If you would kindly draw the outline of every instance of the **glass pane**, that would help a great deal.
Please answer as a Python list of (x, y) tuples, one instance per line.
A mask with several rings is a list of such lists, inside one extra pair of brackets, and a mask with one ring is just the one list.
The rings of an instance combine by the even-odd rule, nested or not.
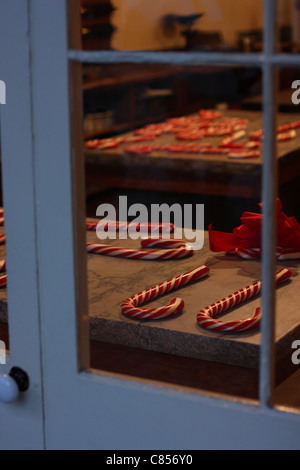
[[(5, 266), (4, 262), (6, 253), (5, 248), (4, 219), (3, 201), (2, 194), (2, 181), (1, 162), (0, 164), (0, 234), (0, 365), (6, 363), (6, 353), (9, 348), (8, 326), (7, 305), (6, 278)], [(4, 83), (0, 81), (0, 106), (6, 102), (6, 91)], [(1, 147), (1, 135), (0, 138), (0, 161), (2, 156)], [(0, 114), (0, 120), (1, 118), (1, 112)]]
[(293, 0), (287, 1), (281, 0), (277, 0), (278, 19), (280, 27), (279, 35), (280, 39), (280, 49), (282, 52), (295, 53), (299, 53), (300, 47), (300, 5), (298, 0)]
[(298, 100), (298, 90), (300, 90), (300, 84), (294, 83), (300, 75), (300, 68), (286, 69), (282, 68), (279, 73), (284, 79), (284, 85), (278, 94), (278, 106), (277, 149), (279, 165), (278, 187), (278, 245), (277, 264), (279, 269), (286, 269), (292, 273), (292, 277), (276, 290), (276, 327), (275, 331), (276, 351), (276, 387), (274, 393), (274, 402), (279, 405), (300, 407), (300, 402), (298, 393), (300, 376), (300, 324), (296, 299), (298, 295), (299, 250), (300, 246), (300, 206), (298, 194), (300, 179), (299, 155), (300, 133), (300, 100)]
[[(262, 72), (254, 66), (192, 66), (133, 64), (84, 64), (82, 79), (84, 152), (86, 167), (86, 213), (88, 273), (91, 365), (96, 369), (186, 386), (201, 390), (254, 399), (258, 397), (260, 279), (261, 275), (260, 229), (261, 225), (261, 182), (263, 158), (262, 103)], [(145, 2), (82, 1), (82, 29), (83, 49), (183, 51), (260, 52), (263, 47), (263, 2), (156, 2), (154, 7)], [(297, 191), (299, 184), (297, 128), (289, 125), (298, 121), (299, 69), (290, 66), (279, 69), (277, 129), (278, 165), (278, 196), (285, 216), (300, 219)], [(276, 288), (277, 310), (275, 340), (275, 403), (299, 406), (295, 385), (299, 379), (299, 328), (293, 294), (297, 280), (295, 276)], [(147, 251), (140, 239), (158, 235), (142, 230), (158, 223), (176, 229), (167, 236), (190, 241), (191, 229), (195, 240), (200, 243), (191, 256), (168, 260), (127, 259)], [(277, 52), (297, 52), (297, 2), (277, 1), (278, 24)], [(152, 318), (153, 312), (135, 311), (124, 301), (140, 292), (151, 297), (140, 308), (162, 308), (176, 296), (184, 299), (185, 307), (174, 315)], [(151, 287), (159, 285), (159, 293), (171, 285), (165, 282), (204, 264), (210, 270), (199, 280), (153, 299)], [(278, 269), (297, 269), (297, 260), (278, 260)], [(120, 256), (114, 256), (119, 246), (124, 248)], [(286, 312), (287, 298), (294, 305)], [(241, 327), (238, 320), (249, 318)], [(131, 222), (142, 223), (139, 230)], [(159, 238), (166, 238), (166, 233), (158, 233)], [(229, 331), (226, 321), (233, 321)]]
[[(206, 307), (260, 279), (260, 259), (249, 260), (232, 253), (228, 243), (224, 249), (222, 239), (234, 236), (235, 229), (243, 224), (240, 217), (247, 212), (260, 212), (262, 159), (259, 140), (254, 132), (261, 130), (261, 110), (248, 110), (246, 100), (261, 93), (261, 70), (254, 67), (185, 67), (126, 64), (110, 65), (91, 65), (83, 66), (83, 87), (86, 178), (86, 213), (88, 222), (94, 222), (94, 230), (87, 230), (87, 242), (141, 251), (141, 237), (147, 237), (148, 233), (105, 232), (98, 225), (99, 233), (95, 230), (99, 221), (108, 219), (128, 223), (135, 221), (154, 224), (158, 222), (175, 224), (177, 231), (166, 238), (191, 239), (191, 234), (178, 229), (198, 230), (191, 242), (199, 242), (192, 255), (170, 260), (138, 260), (104, 255), (105, 247), (90, 247), (103, 254), (88, 253), (89, 310), (91, 329), (91, 362), (94, 368), (181, 385), (255, 399), (257, 393), (260, 334), (257, 329), (242, 332), (214, 331), (197, 322), (197, 314)], [(203, 265), (209, 267), (209, 275), (145, 304), (141, 308), (161, 308), (177, 296), (185, 301), (185, 309), (172, 317), (152, 319), (135, 318), (121, 310), (122, 302), (138, 293)], [(254, 299), (218, 316), (218, 320), (235, 322), (251, 315), (260, 302), (259, 295)], [(214, 239), (214, 249), (210, 249), (210, 238)], [(211, 223), (213, 232), (207, 232)], [(204, 220), (200, 216), (204, 208)]]
[(182, 1), (169, 0), (164, 2), (156, 1), (151, 3), (144, 1), (137, 2), (130, 0), (82, 0), (82, 26), (83, 48), (89, 50), (101, 49), (130, 50), (213, 51), (258, 51), (262, 50), (263, 10), (263, 2), (259, 0), (236, 1), (232, 0), (224, 2), (219, 0), (207, 1), (194, 0)]

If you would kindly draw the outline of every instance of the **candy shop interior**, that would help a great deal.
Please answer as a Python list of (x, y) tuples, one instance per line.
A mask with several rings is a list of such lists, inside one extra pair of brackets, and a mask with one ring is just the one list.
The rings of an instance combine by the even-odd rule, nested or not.
[[(156, 388), (146, 392), (159, 395), (162, 388), (259, 407), (260, 403), (292, 410), (299, 420), (300, 348), (299, 277), (300, 255), (300, 0), (103, 0), (76, 0), (70, 8), (66, 59), (54, 48), (64, 35), (60, 30), (61, 19), (57, 19), (57, 36), (47, 27), (39, 48), (37, 14), (44, 15), (38, 1), (29, 1), (30, 46), (28, 56), (29, 82), (24, 81), (24, 119), (17, 139), (14, 119), (20, 122), (10, 103), (21, 104), (20, 89), (13, 89), (17, 74), (7, 63), (7, 74), (0, 70), (1, 146), (3, 198), (0, 209), (0, 364), (2, 343), (9, 351), (17, 324), (10, 315), (19, 301), (9, 288), (10, 272), (13, 286), (20, 282), (20, 274), (8, 266), (28, 265), (36, 286), (36, 303), (29, 288), (20, 289), (20, 298), (36, 305), (39, 328), (29, 330), (41, 338), (41, 362), (49, 359), (48, 367), (37, 366), (38, 373), (54, 374), (53, 358), (68, 361), (75, 348), (77, 356), (68, 363), (98, 375), (109, 378), (105, 386), (124, 379), (117, 393), (127, 393), (133, 383)], [(16, 204), (11, 194), (12, 172), (16, 188), (32, 183), (23, 201), (33, 212), (21, 213), (18, 227), (11, 215), (5, 228), (6, 205), (14, 212)], [(7, 157), (13, 149), (24, 156), (16, 173)], [(53, 77), (41, 51), (43, 46), (53, 63)], [(29, 250), (19, 250), (21, 226)], [(61, 307), (60, 331), (56, 332), (54, 318)], [(60, 339), (72, 333), (62, 354)], [(74, 316), (68, 299), (74, 299)], [(50, 78), (54, 84), (48, 97)], [(63, 385), (53, 393), (62, 394)], [(16, 191), (20, 204), (23, 196)], [(15, 69), (24, 65), (18, 60)]]
[[(134, 375), (139, 374), (215, 390), (226, 362), (230, 374), (239, 369), (238, 378), (222, 382), (223, 390), (257, 398), (257, 366), (260, 337), (256, 321), (244, 324), (239, 321), (249, 313), (249, 305), (233, 309), (228, 318), (208, 319), (235, 305), (236, 301), (228, 298), (216, 307), (215, 302), (261, 275), (261, 240), (263, 149), (263, 72), (257, 63), (212, 61), (204, 64), (197, 54), (206, 53), (227, 56), (263, 52), (263, 1), (172, 1), (156, 2), (155, 7), (147, 1), (87, 1), (82, 5), (82, 49), (88, 52), (98, 50), (146, 53), (143, 64), (123, 60), (119, 62), (87, 63), (83, 65), (83, 96), (87, 226), (89, 241), (90, 270), (102, 269), (109, 273), (109, 284), (101, 289), (107, 300), (96, 299), (97, 283), (91, 280), (90, 309), (93, 345), (102, 340), (111, 354), (102, 356), (99, 367), (119, 371), (121, 362), (111, 357), (126, 353), (134, 366), (122, 364), (121, 369)], [(300, 69), (292, 65), (276, 69), (276, 130), (278, 161), (278, 210), (283, 232), (285, 224), (295, 223), (295, 246), (285, 248), (295, 255), (278, 255), (280, 260), (298, 257), (300, 208), (297, 192), (300, 181), (299, 149), (300, 127), (297, 92)], [(300, 15), (293, 2), (280, 1), (277, 5), (277, 52), (298, 54), (300, 46)], [(176, 230), (183, 226), (194, 232), (195, 246), (202, 246), (197, 229), (204, 228), (203, 247), (189, 256), (185, 250), (186, 245), (149, 244), (140, 241), (157, 222), (168, 225), (182, 238), (182, 232)], [(154, 286), (160, 285), (160, 293), (168, 292), (170, 285), (164, 282), (203, 264), (211, 266), (210, 271), (188, 274), (188, 279), (205, 278), (183, 291), (185, 306), (177, 302), (168, 307), (166, 300), (160, 299), (148, 306), (137, 306), (156, 297)], [(277, 356), (277, 385), (283, 381), (283, 371), (291, 371), (290, 328), (284, 301), (290, 294), (285, 286), (277, 303), (283, 316), (277, 325), (277, 348), (286, 343), (285, 353)], [(147, 53), (166, 52), (169, 59), (156, 63)], [(190, 52), (193, 58), (185, 63), (172, 54)], [(117, 236), (113, 226), (106, 225), (109, 220), (117, 220)], [(294, 325), (295, 340), (300, 326), (297, 319)], [(280, 268), (285, 269), (291, 264), (279, 261)], [(219, 378), (212, 380), (208, 368)], [(131, 262), (121, 262), (119, 258), (131, 258)], [(167, 301), (174, 297), (171, 293), (166, 296)], [(119, 273), (110, 283), (115, 270)], [(290, 261), (294, 269), (297, 261)]]

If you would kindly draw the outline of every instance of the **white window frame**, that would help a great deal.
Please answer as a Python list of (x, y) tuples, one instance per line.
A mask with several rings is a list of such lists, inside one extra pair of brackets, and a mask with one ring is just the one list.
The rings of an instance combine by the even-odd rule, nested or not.
[(263, 126), (264, 130), (262, 184), (263, 221), (262, 234), (262, 308), (264, 313), (261, 323), (261, 339), (259, 377), (259, 398), (261, 406), (268, 407), (272, 405), (272, 395), (274, 387), (274, 322), (276, 306), (275, 301), (275, 282), (276, 260), (275, 256), (276, 240), (276, 208), (277, 186), (277, 161), (275, 157), (277, 149), (275, 136), (276, 132), (277, 98), (277, 68), (287, 66), (299, 66), (299, 59), (297, 54), (284, 54), (276, 52), (277, 24), (276, 0), (264, 0), (264, 16), (263, 53), (229, 53), (215, 52), (211, 53), (195, 52), (147, 52), (111, 51), (88, 51), (77, 49), (69, 49), (68, 58), (73, 62), (100, 64), (115, 63), (192, 65), (235, 65), (256, 66), (262, 69), (263, 75)]
[[(79, 0), (26, 0), (29, 44), (24, 43), (25, 58), (21, 57), (16, 70), (25, 80), (26, 99), (20, 100), (18, 96), (12, 97), (7, 86), (7, 99), (18, 111), (18, 139), (24, 137), (23, 147), (26, 158), (21, 167), (24, 172), (30, 170), (24, 181), (31, 183), (30, 189), (20, 181), (20, 201), (16, 200), (12, 189), (20, 160), (18, 153), (20, 149), (15, 137), (15, 130), (9, 128), (14, 120), (12, 107), (1, 124), (3, 137), (3, 174), (8, 260), (8, 304), (12, 322), (13, 348), (32, 378), (32, 363), (43, 379), (48, 440), (54, 442), (60, 416), (51, 417), (51, 402), (60, 397), (58, 384), (49, 383), (53, 377), (67, 375), (66, 385), (70, 399), (75, 386), (83, 392), (92, 381), (97, 389), (100, 404), (103, 397), (108, 408), (125, 415), (135, 408), (135, 397), (143, 410), (147, 398), (154, 406), (160, 398), (162, 418), (159, 429), (169, 430), (167, 421), (176, 407), (177, 418), (184, 428), (190, 428), (189, 416), (207, 423), (213, 417), (211, 433), (226, 445), (224, 430), (231, 428), (233, 437), (238, 440), (243, 433), (244, 443), (248, 439), (242, 431), (247, 422), (251, 429), (261, 427), (266, 431), (274, 424), (276, 442), (280, 441), (280, 433), (285, 432), (285, 442), (292, 442), (296, 446), (299, 433), (299, 412), (295, 409), (286, 414), (272, 403), (274, 365), (274, 329), (275, 297), (274, 284), (275, 262), (275, 200), (277, 192), (275, 146), (275, 89), (274, 72), (280, 66), (299, 65), (298, 56), (293, 54), (282, 55), (275, 52), (275, 0), (264, 0), (265, 15), (264, 50), (261, 54), (172, 53), (153, 52), (83, 51), (79, 49)], [(169, 385), (163, 388), (138, 379), (91, 374), (89, 369), (88, 344), (89, 333), (87, 312), (84, 189), (84, 165), (80, 101), (74, 98), (80, 91), (80, 63), (152, 63), (252, 65), (262, 68), (264, 73), (263, 88), (264, 161), (263, 166), (263, 219), (262, 306), (264, 313), (261, 330), (260, 373), (259, 408), (250, 401), (210, 394), (200, 393), (196, 395)], [(21, 303), (25, 299), (26, 320), (32, 320), (32, 325), (40, 325), (40, 331), (31, 334), (42, 338), (40, 347), (23, 352), (16, 342), (22, 336), (17, 319), (22, 314)], [(66, 30), (67, 21), (66, 6), (68, 2), (73, 10), (69, 49)], [(32, 272), (28, 277), (26, 242), (35, 255)], [(18, 78), (8, 63), (7, 83), (15, 89)], [(140, 439), (143, 423), (130, 414), (135, 426), (131, 431)], [(117, 426), (123, 436), (126, 432), (126, 421), (112, 423), (110, 429), (111, 435)], [(53, 310), (63, 313), (56, 346), (57, 325)], [(20, 229), (20, 214), (23, 203), (29, 214), (22, 214), (26, 238)], [(24, 279), (36, 296), (32, 298), (22, 291)], [(158, 426), (150, 408), (145, 411), (150, 424)], [(65, 344), (65, 329), (72, 330), (72, 340)], [(86, 403), (76, 410), (80, 418), (88, 407)], [(51, 123), (55, 129), (55, 143), (48, 132)], [(112, 393), (122, 395), (120, 402), (113, 403)], [(191, 445), (197, 446), (197, 436), (193, 434)], [(180, 430), (174, 429), (180, 447)], [(40, 17), (45, 21), (46, 11), (50, 22), (39, 23)], [(12, 23), (14, 16), (13, 8), (8, 8)], [(23, 5), (25, 0), (13, 0), (14, 4)], [(57, 86), (58, 92), (51, 96), (51, 88)], [(58, 193), (53, 185), (54, 180), (61, 189)], [(9, 54), (1, 53), (0, 57), (9, 60)], [(222, 428), (218, 427), (216, 416), (222, 421)], [(50, 96), (41, 96), (48, 87)], [(52, 358), (52, 362), (43, 360), (43, 355)], [(253, 443), (261, 440), (253, 433)], [(105, 443), (107, 427), (101, 436)], [(53, 35), (53, 23), (57, 28), (57, 33)], [(1, 5), (12, 0), (0, 0)], [(18, 245), (24, 250), (17, 254)], [(234, 423), (227, 420), (235, 415)], [(65, 300), (63, 288), (68, 292)], [(50, 165), (46, 172), (45, 162)], [(72, 375), (68, 369), (71, 363)]]

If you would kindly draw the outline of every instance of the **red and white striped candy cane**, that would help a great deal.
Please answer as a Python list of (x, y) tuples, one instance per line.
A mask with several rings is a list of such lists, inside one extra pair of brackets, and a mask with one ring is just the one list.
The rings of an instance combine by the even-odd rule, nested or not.
[(282, 248), (278, 247), (276, 253), (278, 261), (279, 260), (295, 259), (299, 259), (300, 257), (300, 251), (294, 248)]
[[(262, 281), (257, 281), (224, 298), (206, 307), (199, 312), (197, 316), (197, 321), (200, 326), (211, 330), (225, 332), (240, 332), (258, 328), (260, 324), (261, 314), (261, 307), (256, 308), (252, 317), (246, 318), (241, 320), (225, 321), (216, 320), (213, 317), (247, 300), (260, 293), (262, 284)], [(276, 273), (275, 278), (276, 285), (277, 284), (281, 283), (292, 276), (292, 272), (287, 269), (281, 269)]]
[[(225, 138), (219, 142), (219, 146), (222, 147), (230, 146), (230, 144), (232, 144), (246, 135), (246, 132), (243, 130), (235, 132), (233, 134), (228, 137)], [(243, 145), (242, 143), (241, 145)]]
[[(96, 231), (97, 227), (102, 229), (105, 231), (114, 230), (119, 231), (123, 231), (127, 232), (129, 226), (134, 227), (134, 222), (108, 221), (101, 221), (96, 222), (92, 222), (86, 221), (86, 230), (91, 231)], [(137, 223), (135, 227), (136, 231), (151, 233), (157, 232), (158, 233), (170, 232), (174, 232), (175, 228), (174, 224), (170, 223)]]
[(300, 127), (300, 120), (299, 120), (286, 124), (282, 125), (277, 127), (277, 132), (281, 132), (288, 131), (292, 129), (296, 129)]
[[(236, 249), (229, 252), (230, 254), (234, 254), (242, 258), (247, 259), (259, 259), (261, 256), (261, 249), (259, 248), (236, 248)], [(300, 253), (299, 249), (295, 248), (285, 248), (277, 247), (276, 254), (277, 259), (281, 261), (283, 260), (292, 259), (299, 259), (300, 257)]]
[(228, 156), (230, 158), (256, 158), (260, 156), (260, 151), (256, 150), (249, 149), (243, 148), (245, 149), (234, 149), (234, 148), (229, 151)]
[(119, 145), (122, 141), (122, 139), (118, 137), (112, 137), (114, 138), (100, 139), (95, 139), (89, 140), (84, 143), (84, 147), (90, 150), (97, 149), (106, 149), (115, 148), (119, 146)]
[(232, 127), (214, 126), (215, 127), (210, 127), (205, 130), (204, 132), (204, 136), (210, 137), (218, 136), (222, 136), (231, 135), (233, 131), (233, 129)]
[(5, 220), (3, 214), (4, 216), (4, 212), (3, 210), (1, 211), (0, 209), (0, 226), (4, 226), (4, 222)]
[(200, 109), (198, 113), (199, 115), (205, 119), (209, 120), (213, 120), (222, 117), (222, 113), (220, 111), (210, 110)]
[(277, 141), (282, 142), (290, 140), (296, 137), (296, 131), (293, 129), (290, 130), (286, 132), (282, 132), (277, 134)]
[(169, 249), (149, 250), (139, 250), (127, 248), (112, 246), (103, 244), (87, 243), (86, 248), (87, 252), (103, 255), (139, 260), (166, 260), (177, 259), (189, 256), (193, 254), (193, 245), (183, 240), (171, 239), (152, 239), (141, 240), (141, 247), (154, 247), (167, 248)]
[(151, 308), (146, 309), (138, 307), (140, 305), (168, 292), (176, 289), (194, 281), (204, 276), (209, 272), (209, 267), (203, 265), (171, 279), (141, 292), (129, 298), (122, 302), (121, 307), (122, 313), (134, 319), (151, 320), (161, 319), (175, 315), (184, 309), (184, 301), (179, 298), (173, 298), (169, 304), (163, 307)]
[(259, 248), (237, 248), (234, 250), (232, 250), (228, 253), (233, 254), (234, 254), (242, 258), (247, 259), (257, 259), (261, 257), (261, 249)]
[[(7, 283), (7, 275), (2, 275), (4, 276), (0, 276), (0, 287), (5, 287)], [(6, 271), (6, 261), (4, 260), (0, 260), (0, 272), (2, 272)]]
[(245, 144), (245, 148), (252, 148), (250, 149), (259, 148), (260, 146), (259, 141), (252, 140), (251, 142), (251, 140), (249, 141)]
[(250, 140), (261, 140), (263, 137), (263, 130), (261, 129), (258, 130), (250, 132), (249, 137)]

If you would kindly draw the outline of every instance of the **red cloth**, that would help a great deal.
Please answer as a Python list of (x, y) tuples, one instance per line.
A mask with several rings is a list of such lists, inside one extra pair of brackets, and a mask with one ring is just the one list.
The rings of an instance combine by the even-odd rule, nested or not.
[[(232, 233), (217, 231), (212, 230), (212, 224), (208, 226), (210, 247), (211, 251), (218, 252), (231, 251), (237, 249), (246, 248), (250, 249), (255, 248), (261, 248), (262, 214), (249, 212), (244, 212), (241, 217), (242, 225), (234, 228)], [(287, 217), (281, 210), (281, 201), (277, 198), (277, 248), (292, 249), (299, 252), (300, 250), (300, 225), (294, 217)]]

